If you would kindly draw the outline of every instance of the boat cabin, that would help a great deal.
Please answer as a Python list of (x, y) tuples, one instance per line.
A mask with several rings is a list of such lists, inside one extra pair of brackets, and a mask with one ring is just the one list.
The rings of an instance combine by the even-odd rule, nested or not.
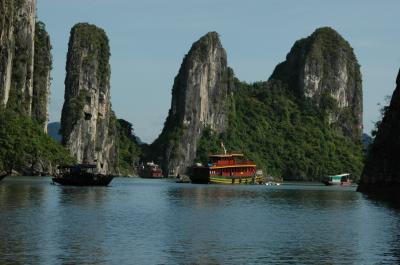
[(62, 172), (67, 173), (65, 172), (74, 173), (79, 173), (84, 172), (91, 173), (95, 173), (96, 168), (97, 168), (96, 164), (76, 164), (78, 165), (68, 166), (59, 166), (58, 169)]
[(328, 176), (329, 181), (333, 182), (331, 183), (336, 183), (340, 184), (340, 183), (348, 181), (349, 177), (349, 174), (345, 173), (347, 174), (342, 174), (338, 175)]
[(344, 173), (344, 174), (334, 175), (325, 177), (322, 181), (325, 185), (351, 185), (350, 173)]
[(245, 159), (243, 154), (239, 153), (233, 153), (231, 154), (224, 154), (210, 155), (211, 164), (209, 164), (210, 170), (210, 175), (212, 176), (237, 177), (242, 177), (253, 176), (256, 170), (256, 166), (253, 161)]
[(191, 167), (190, 178), (192, 183), (196, 183), (235, 184), (247, 184), (262, 183), (263, 181), (262, 177), (256, 177), (256, 165), (253, 161), (246, 159), (244, 155), (240, 153), (233, 153), (229, 154), (225, 153), (223, 154), (214, 154), (209, 156), (210, 162), (204, 166), (198, 163)]
[(234, 165), (243, 163), (251, 161), (244, 159), (244, 155), (240, 153), (233, 153), (231, 154), (222, 154), (210, 155), (210, 160), (212, 165), (215, 166), (221, 166)]

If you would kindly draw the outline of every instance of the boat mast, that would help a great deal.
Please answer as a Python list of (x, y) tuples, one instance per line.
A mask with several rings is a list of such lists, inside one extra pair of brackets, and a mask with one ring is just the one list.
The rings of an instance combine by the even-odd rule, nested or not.
[(222, 141), (221, 143), (221, 147), (223, 148), (224, 152), (225, 156), (227, 152), (225, 147)]

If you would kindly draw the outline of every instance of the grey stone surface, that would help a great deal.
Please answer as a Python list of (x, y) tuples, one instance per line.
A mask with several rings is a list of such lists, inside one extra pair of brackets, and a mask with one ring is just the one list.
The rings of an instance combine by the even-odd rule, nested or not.
[(300, 99), (305, 98), (310, 99), (318, 105), (325, 108), (329, 107), (329, 115), (330, 123), (334, 125), (342, 131), (344, 135), (351, 136), (356, 139), (361, 139), (363, 125), (362, 120), (363, 105), (362, 100), (362, 79), (359, 65), (352, 48), (348, 42), (334, 30), (326, 27), (317, 29), (312, 35), (296, 42), (287, 56), (285, 61), (277, 66), (272, 74), (271, 79), (277, 79), (288, 83), (290, 88), (295, 90)]
[(161, 151), (163, 158), (163, 168), (165, 172), (172, 175), (185, 174), (187, 170), (187, 167), (191, 166), (196, 155), (197, 145), (203, 131), (206, 127), (210, 127), (215, 133), (222, 133), (227, 129), (228, 123), (228, 115), (231, 89), (233, 85), (233, 73), (228, 67), (226, 53), (222, 45), (216, 32), (210, 32), (193, 44), (189, 52), (184, 58), (178, 74), (175, 79), (172, 92), (172, 98), (171, 107), (163, 131), (155, 143)]
[(61, 122), (62, 142), (68, 148), (79, 163), (96, 163), (98, 172), (103, 173), (115, 173), (117, 164), (116, 135), (115, 118), (111, 109), (110, 94), (110, 76), (109, 53), (108, 38), (103, 30), (92, 25), (86, 24), (77, 24), (72, 29), (69, 44), (69, 48), (67, 56), (67, 73), (65, 81), (65, 101), (63, 106)]

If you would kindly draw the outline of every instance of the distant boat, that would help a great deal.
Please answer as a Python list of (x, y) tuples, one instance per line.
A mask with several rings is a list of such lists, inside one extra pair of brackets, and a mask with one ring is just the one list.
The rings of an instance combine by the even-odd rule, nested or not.
[(225, 153), (226, 154), (216, 154), (210, 155), (210, 162), (206, 167), (200, 164), (196, 164), (190, 168), (190, 178), (193, 183), (205, 184), (209, 183), (220, 184), (261, 184), (265, 182), (262, 176), (256, 174), (256, 164), (252, 161), (246, 159), (242, 153), (233, 153), (229, 154)]
[[(265, 179), (265, 185), (270, 186), (277, 186), (281, 185), (281, 182), (276, 181), (276, 178), (271, 176), (266, 176)], [(262, 176), (262, 172), (261, 170), (257, 170), (256, 176), (258, 174), (260, 174), (260, 173), (257, 172), (261, 172), (261, 174)]]
[(143, 178), (162, 178), (163, 176), (163, 172), (159, 166), (153, 162), (147, 162), (144, 166), (143, 164), (139, 167), (139, 171), (138, 172), (140, 177)]
[(65, 166), (59, 167), (60, 172), (56, 176), (52, 178), (52, 181), (62, 185), (75, 186), (107, 186), (111, 182), (114, 177), (113, 175), (107, 175), (103, 174), (95, 173), (96, 165), (94, 164), (79, 164), (72, 166)]
[(175, 182), (178, 183), (190, 183), (191, 181), (189, 177), (185, 176), (180, 176), (178, 175)]
[(281, 184), (281, 183), (273, 181), (269, 181), (265, 183), (265, 185), (270, 186), (280, 186)]
[(325, 177), (321, 182), (328, 186), (335, 185), (348, 186), (352, 185), (352, 182), (349, 176), (351, 175), (348, 173), (343, 173), (345, 174), (334, 175)]

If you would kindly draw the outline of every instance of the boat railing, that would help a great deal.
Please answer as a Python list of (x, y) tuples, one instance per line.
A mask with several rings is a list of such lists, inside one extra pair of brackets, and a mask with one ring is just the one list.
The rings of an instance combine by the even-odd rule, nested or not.
[(243, 160), (241, 161), (218, 161), (215, 163), (213, 164), (216, 166), (222, 166), (239, 165), (243, 165), (254, 164), (254, 162), (250, 160)]
[(220, 166), (232, 165), (236, 163), (233, 161), (216, 161), (218, 162), (214, 163), (215, 165)]

